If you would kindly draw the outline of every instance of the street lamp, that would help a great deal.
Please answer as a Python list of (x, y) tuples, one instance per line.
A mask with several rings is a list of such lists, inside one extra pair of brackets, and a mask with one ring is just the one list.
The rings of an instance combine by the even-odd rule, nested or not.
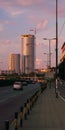
[(57, 80), (57, 76), (58, 72), (57, 73), (58, 67), (57, 69), (58, 65), (58, 0), (56, 0), (56, 78)]
[(43, 40), (48, 40), (49, 42), (49, 68), (51, 68), (51, 51), (50, 42), (51, 40), (55, 40), (56, 38), (49, 39), (47, 38), (43, 38)]
[(58, 0), (56, 0), (56, 83), (55, 90), (56, 96), (58, 99), (58, 92), (56, 91), (58, 87)]

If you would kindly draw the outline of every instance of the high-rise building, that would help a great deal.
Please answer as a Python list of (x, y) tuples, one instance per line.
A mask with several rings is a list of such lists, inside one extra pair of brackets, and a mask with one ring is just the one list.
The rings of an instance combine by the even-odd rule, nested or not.
[(18, 74), (20, 74), (20, 54), (10, 54), (9, 61), (9, 70), (11, 70)]
[(30, 34), (25, 34), (27, 35), (22, 35), (21, 38), (22, 41), (21, 46), (21, 66), (20, 69), (21, 67), (21, 72), (24, 73), (28, 74), (29, 73), (34, 72), (35, 62), (35, 36)]

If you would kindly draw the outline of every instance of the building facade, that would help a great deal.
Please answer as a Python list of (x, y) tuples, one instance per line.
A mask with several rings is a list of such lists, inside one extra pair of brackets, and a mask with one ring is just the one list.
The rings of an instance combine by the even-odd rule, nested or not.
[(65, 56), (65, 41), (64, 44), (63, 43), (61, 50), (62, 48), (62, 52), (61, 59), (60, 61), (62, 62), (64, 60)]
[(65, 80), (65, 41), (64, 44), (63, 43), (61, 50), (62, 48), (62, 53), (59, 66), (59, 75), (61, 79)]
[(9, 61), (9, 70), (13, 71), (18, 74), (20, 74), (20, 54), (10, 54)]
[(34, 35), (28, 34), (29, 35), (25, 34), (27, 35), (22, 35), (21, 38), (22, 41), (21, 46), (21, 72), (24, 73), (28, 74), (29, 73), (34, 72), (35, 62), (35, 39)]

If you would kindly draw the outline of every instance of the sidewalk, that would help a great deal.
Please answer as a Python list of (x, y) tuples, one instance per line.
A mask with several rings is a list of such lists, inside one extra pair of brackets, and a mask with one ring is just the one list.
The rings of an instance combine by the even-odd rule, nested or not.
[(53, 87), (51, 87), (51, 90), (48, 86), (47, 89), (43, 91), (43, 92), (39, 97), (37, 101), (32, 109), (32, 111), (31, 111), (29, 116), (28, 114), (27, 120), (24, 120), (23, 123), (23, 127), (18, 129), (19, 130), (65, 130), (65, 102), (59, 97), (60, 98), (56, 98), (55, 91)]

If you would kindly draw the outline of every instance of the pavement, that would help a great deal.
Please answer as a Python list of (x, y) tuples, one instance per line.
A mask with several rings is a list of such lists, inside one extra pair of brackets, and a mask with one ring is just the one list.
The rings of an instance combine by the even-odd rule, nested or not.
[(58, 96), (60, 97), (56, 98), (55, 90), (53, 86), (54, 86), (54, 83), (51, 84), (51, 89), (48, 84), (47, 88), (42, 92), (44, 93), (41, 93), (39, 97), (38, 98), (38, 99), (34, 105), (31, 111), (30, 110), (30, 114), (27, 116), (27, 120), (23, 120), (23, 124), (22, 128), (18, 127), (18, 130), (65, 130), (65, 101), (63, 99), (60, 95)]

